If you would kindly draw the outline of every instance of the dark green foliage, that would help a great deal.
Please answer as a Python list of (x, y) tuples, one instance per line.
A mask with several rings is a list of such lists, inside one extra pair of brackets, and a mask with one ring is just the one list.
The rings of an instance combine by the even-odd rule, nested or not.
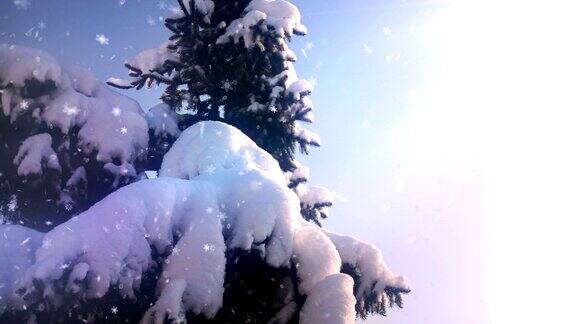
[[(278, 76), (287, 69), (287, 65), (292, 59), (286, 56), (285, 40), (289, 40), (288, 36), (278, 34), (272, 30), (254, 29), (254, 33), (260, 35), (261, 41), (258, 46), (246, 47), (242, 41), (217, 44), (217, 40), (225, 31), (225, 27), (241, 16), (249, 1), (234, 1), (216, 0), (214, 12), (209, 19), (197, 12), (187, 13), (182, 6), (183, 17), (167, 19), (165, 25), (172, 33), (168, 47), (177, 55), (178, 61), (168, 60), (160, 67), (150, 73), (146, 73), (127, 63), (131, 76), (136, 77), (131, 86), (138, 88), (156, 83), (168, 85), (161, 99), (184, 117), (180, 120), (182, 129), (202, 120), (220, 120), (237, 127), (276, 158), (284, 170), (292, 170), (294, 166), (294, 156), (297, 146), (305, 153), (308, 145), (317, 145), (317, 143), (308, 143), (298, 138), (294, 132), (294, 124), (296, 120), (307, 121), (304, 116), (311, 108), (304, 105), (298, 105), (298, 101), (281, 91), (273, 95), (273, 87), (282, 86), (287, 76), (277, 78), (273, 83), (272, 78)], [(263, 108), (255, 111), (249, 108), (254, 101), (260, 103)]]

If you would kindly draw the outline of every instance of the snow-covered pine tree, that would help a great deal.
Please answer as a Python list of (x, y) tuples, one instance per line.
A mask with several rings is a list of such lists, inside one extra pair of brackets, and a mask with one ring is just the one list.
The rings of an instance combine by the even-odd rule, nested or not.
[[(178, 135), (178, 131), (203, 120), (223, 121), (238, 128), (274, 157), (286, 173), (288, 186), (299, 196), (302, 217), (319, 225), (327, 215), (327, 208), (333, 204), (334, 197), (327, 188), (306, 185), (310, 171), (293, 158), (297, 147), (304, 153), (308, 153), (308, 146), (320, 146), (319, 136), (302, 127), (301, 122), (310, 123), (314, 121), (310, 96), (313, 88), (308, 81), (298, 78), (294, 66), (296, 56), (287, 45), (294, 35), (306, 35), (307, 29), (302, 23), (300, 11), (290, 2), (282, 0), (244, 0), (236, 1), (184, 0), (178, 1), (180, 12), (167, 19), (165, 25), (172, 32), (169, 40), (156, 48), (145, 50), (124, 65), (130, 70), (131, 81), (109, 78), (108, 84), (121, 88), (134, 88), (151, 87), (154, 83), (167, 86), (162, 98), (164, 103), (152, 108), (149, 114), (151, 144), (149, 159), (151, 168), (157, 168), (162, 158)], [(237, 277), (227, 276), (228, 289), (225, 295), (227, 301), (219, 320), (229, 321), (236, 319), (266, 321), (271, 314), (256, 311), (265, 303), (275, 299), (276, 289), (270, 282), (279, 282), (285, 279), (296, 285), (295, 278), (280, 277), (277, 269), (263, 270), (249, 280), (255, 269), (267, 269), (265, 263), (250, 251), (241, 251), (227, 258), (234, 261)], [(357, 309), (360, 317), (370, 313), (384, 314), (387, 305), (376, 294), (358, 302)], [(354, 267), (345, 267), (348, 273), (357, 277)], [(233, 310), (232, 314), (223, 315), (228, 310)], [(245, 302), (247, 298), (252, 304)]]
[(50, 229), (98, 201), (115, 189), (136, 179), (144, 164), (148, 142), (147, 125), (139, 105), (133, 100), (112, 91), (100, 82), (88, 71), (78, 67), (61, 65), (51, 56), (41, 51), (13, 45), (1, 44), (0, 49), (0, 157), (0, 217), (8, 221), (43, 230)]
[[(172, 109), (179, 113), (179, 122), (182, 129), (202, 120), (220, 120), (237, 127), (278, 160), (283, 170), (292, 172), (295, 168), (294, 157), (296, 146), (306, 153), (309, 145), (316, 146), (321, 144), (318, 136), (300, 126), (298, 122), (313, 122), (312, 104), (308, 96), (313, 88), (306, 80), (299, 80), (293, 67), (296, 56), (288, 47), (287, 43), (293, 35), (304, 35), (306, 31), (297, 8), (287, 1), (245, 0), (234, 1), (220, 0), (183, 0), (178, 2), (180, 6), (180, 13), (166, 19), (165, 25), (172, 32), (169, 41), (156, 48), (147, 50), (126, 63), (132, 77), (130, 82), (113, 78), (108, 80), (108, 84), (122, 88), (139, 88), (157, 83), (167, 85), (162, 100)], [(162, 145), (156, 151), (165, 152), (165, 142), (156, 140), (154, 135), (152, 142)]]
[[(410, 290), (404, 277), (394, 275), (386, 265), (379, 251), (370, 245), (350, 237), (334, 234), (302, 219), (298, 197), (289, 188), (277, 161), (236, 128), (220, 122), (205, 121), (197, 123), (184, 131), (165, 156), (158, 178), (139, 181), (119, 189), (76, 217), (45, 234), (19, 225), (0, 225), (0, 319), (7, 322), (15, 318), (46, 321), (93, 321), (140, 320), (144, 323), (176, 321), (231, 323), (286, 323), (290, 322), (352, 324), (357, 312), (381, 311), (394, 304), (401, 305), (401, 294)], [(242, 292), (229, 283), (229, 277), (245, 276), (247, 286), (259, 274), (281, 281), (269, 281), (266, 288), (257, 277), (255, 288), (276, 291), (267, 300), (259, 290)], [(267, 267), (239, 267), (232, 256), (240, 251), (249, 252)], [(340, 271), (346, 268), (355, 269), (355, 280)]]
[(158, 169), (164, 155), (181, 130), (201, 120), (216, 120), (223, 121), (240, 129), (279, 161), (281, 167), (291, 179), (290, 187), (305, 196), (302, 206), (302, 217), (318, 224), (327, 216), (327, 208), (333, 204), (333, 198), (325, 188), (305, 186), (309, 176), (309, 170), (297, 162), (294, 157), (297, 146), (304, 153), (308, 153), (310, 146), (319, 146), (321, 141), (318, 135), (302, 127), (301, 123), (312, 123), (314, 119), (310, 97), (312, 86), (307, 80), (299, 79), (293, 65), (297, 57), (287, 44), (294, 35), (306, 35), (307, 29), (301, 22), (301, 14), (294, 5), (286, 1), (252, 0), (228, 1), (178, 0), (180, 12), (165, 20), (165, 25), (172, 33), (169, 40), (156, 48), (145, 50), (125, 64), (132, 78), (128, 81), (110, 77), (108, 84), (120, 88), (140, 88), (154, 84), (167, 86), (162, 98), (164, 103), (152, 108), (147, 116), (150, 124), (150, 146), (148, 160), (149, 169)]
[[(389, 270), (377, 248), (353, 238), (334, 234), (307, 221), (319, 222), (333, 198), (328, 189), (304, 186), (310, 171), (293, 159), (296, 146), (319, 145), (318, 137), (300, 127), (298, 121), (312, 121), (309, 83), (297, 78), (292, 65), (295, 56), (286, 45), (291, 35), (305, 33), (297, 8), (283, 0), (222, 1), (180, 0), (181, 14), (168, 20), (167, 25), (174, 33), (169, 42), (156, 49), (145, 51), (127, 64), (131, 71), (132, 81), (112, 79), (107, 83), (126, 88), (148, 86), (155, 82), (167, 84), (162, 104), (152, 108), (146, 116), (152, 141), (148, 153), (152, 168), (159, 171), (159, 178), (139, 181), (112, 193), (87, 210), (45, 234), (22, 226), (9, 224), (0, 225), (0, 320), (81, 321), (141, 320), (146, 323), (168, 320), (225, 323), (289, 323), (353, 323), (356, 314), (383, 313), (392, 305), (402, 305), (401, 294), (410, 291), (406, 281)], [(24, 81), (37, 78), (27, 62), (23, 67), (8, 63)], [(49, 167), (44, 149), (33, 155), (40, 165)], [(80, 118), (78, 137), (89, 122)], [(112, 139), (112, 143), (125, 143), (121, 137)], [(11, 101), (13, 92), (9, 90), (7, 99)], [(115, 107), (104, 103), (100, 107)]]

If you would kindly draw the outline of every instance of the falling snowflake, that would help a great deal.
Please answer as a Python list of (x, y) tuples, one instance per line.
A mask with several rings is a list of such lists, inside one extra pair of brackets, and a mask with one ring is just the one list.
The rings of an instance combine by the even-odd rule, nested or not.
[(13, 2), (17, 9), (22, 10), (26, 10), (30, 8), (31, 2), (28, 0), (14, 0)]
[(149, 15), (146, 19), (147, 24), (151, 26), (157, 25), (156, 24), (156, 20), (150, 16)]
[(373, 53), (373, 49), (369, 46), (365, 44), (364, 43), (363, 48), (364, 53), (369, 55)]
[(24, 110), (27, 110), (25, 109), (29, 108), (29, 101), (25, 100), (24, 100), (20, 103), (20, 107)]
[(118, 308), (115, 306), (114, 305), (111, 309), (111, 311), (113, 314), (117, 314), (118, 312)]
[(217, 218), (221, 221), (222, 221), (226, 220), (227, 216), (225, 213), (221, 212), (217, 214)]
[(227, 80), (223, 82), (222, 87), (224, 90), (225, 91), (227, 92), (233, 89), (233, 86), (231, 82)]
[(29, 242), (31, 238), (29, 237), (27, 238), (20, 243), (20, 246), (22, 246)]
[(173, 254), (178, 255), (179, 255), (179, 254), (181, 251), (181, 249), (177, 247), (174, 247), (172, 251)]
[(121, 114), (121, 109), (118, 107), (114, 107), (112, 110), (112, 114), (117, 117)]
[(128, 130), (127, 129), (126, 127), (122, 127), (120, 130), (120, 131), (122, 134), (126, 134)]
[(45, 225), (50, 226), (53, 224), (51, 221), (47, 221), (46, 220)]
[(68, 202), (69, 203), (65, 203), (64, 206), (67, 211), (71, 211), (73, 209), (73, 205), (72, 204)]
[(38, 21), (38, 29), (43, 30), (46, 28), (46, 23), (44, 21), (40, 21), (39, 23)]
[(70, 264), (66, 263), (65, 263), (61, 265), (60, 268), (60, 269), (64, 270), (70, 267)]
[(165, 1), (159, 1), (158, 4), (158, 8), (161, 10), (166, 10), (168, 7)]
[(119, 0), (119, 6), (123, 6), (126, 2), (126, 0)]
[(108, 45), (109, 43), (109, 38), (102, 34), (97, 34), (95, 40), (101, 45)]
[(204, 244), (203, 246), (203, 250), (207, 252), (209, 251), (213, 251), (215, 247), (213, 245), (209, 244)]

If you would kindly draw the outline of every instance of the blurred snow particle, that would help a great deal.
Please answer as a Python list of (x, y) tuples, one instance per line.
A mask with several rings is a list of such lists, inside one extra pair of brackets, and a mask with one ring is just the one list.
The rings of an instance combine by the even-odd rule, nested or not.
[(22, 246), (24, 245), (30, 241), (31, 237), (28, 237), (19, 244)]
[(309, 77), (307, 81), (309, 82), (312, 87), (312, 88), (316, 88), (318, 82), (316, 77), (312, 76), (310, 77)]
[(27, 10), (31, 6), (31, 2), (28, 0), (14, 0), (13, 2), (17, 9), (20, 10)]
[(364, 53), (369, 55), (373, 53), (373, 49), (369, 46), (366, 43), (365, 45), (364, 43), (363, 48)]
[(120, 0), (118, 1), (119, 5), (119, 6), (123, 6), (126, 2), (126, 0)]
[(385, 214), (389, 212), (391, 208), (389, 207), (391, 206), (386, 205), (382, 205), (379, 210), (382, 214)]
[(112, 114), (117, 117), (121, 114), (121, 109), (118, 107), (114, 107), (112, 110)]
[(304, 46), (302, 50), (301, 50), (305, 58), (308, 54), (308, 51), (312, 49), (314, 47), (314, 43), (310, 42), (307, 42)]
[(403, 191), (404, 193), (405, 185), (404, 181), (400, 178), (396, 178), (394, 181), (393, 185), (393, 189), (396, 194), (401, 194)]
[(95, 40), (101, 45), (108, 45), (109, 43), (109, 38), (102, 34), (97, 34)]
[(147, 16), (146, 20), (147, 24), (151, 26), (155, 26), (156, 24), (156, 20), (150, 16)]
[(391, 28), (387, 27), (384, 27), (383, 30), (384, 35), (387, 36), (391, 36), (392, 32)]
[(392, 60), (393, 57), (391, 53), (387, 53), (385, 57), (386, 62), (389, 64), (391, 64)]

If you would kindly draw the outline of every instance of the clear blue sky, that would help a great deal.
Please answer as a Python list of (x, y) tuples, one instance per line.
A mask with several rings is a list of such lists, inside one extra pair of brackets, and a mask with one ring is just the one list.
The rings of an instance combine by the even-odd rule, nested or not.
[[(410, 277), (415, 291), (407, 297), (404, 311), (393, 310), (387, 318), (370, 318), (368, 323), (484, 323), (488, 322), (486, 298), (488, 241), (483, 211), (483, 190), (480, 170), (457, 145), (447, 149), (439, 142), (459, 135), (453, 134), (436, 136), (443, 131), (434, 110), (438, 105), (428, 107), (422, 93), (430, 94), (436, 82), (444, 77), (442, 50), (434, 41), (436, 31), (429, 28), (432, 18), (444, 5), (436, 1), (368, 0), (359, 1), (341, 0), (296, 0), (310, 35), (293, 40), (292, 46), (298, 56), (296, 67), (300, 77), (317, 80), (317, 86), (313, 96), (318, 121), (311, 128), (322, 136), (324, 145), (302, 159), (312, 170), (311, 183), (331, 188), (343, 198), (336, 205), (326, 226), (338, 232), (353, 235), (379, 246), (392, 270)], [(123, 5), (117, 0), (31, 0), (27, 11), (17, 7), (12, 0), (1, 0), (0, 5), (0, 41), (44, 49), (61, 60), (90, 68), (102, 81), (111, 76), (124, 77), (128, 74), (122, 63), (142, 50), (166, 41), (168, 34), (160, 18), (169, 12), (162, 7), (176, 4), (176, 0), (126, 0)], [(123, 92), (138, 100), (145, 109), (157, 103), (160, 90)], [(109, 45), (100, 45), (94, 38), (101, 33), (109, 39)]]

